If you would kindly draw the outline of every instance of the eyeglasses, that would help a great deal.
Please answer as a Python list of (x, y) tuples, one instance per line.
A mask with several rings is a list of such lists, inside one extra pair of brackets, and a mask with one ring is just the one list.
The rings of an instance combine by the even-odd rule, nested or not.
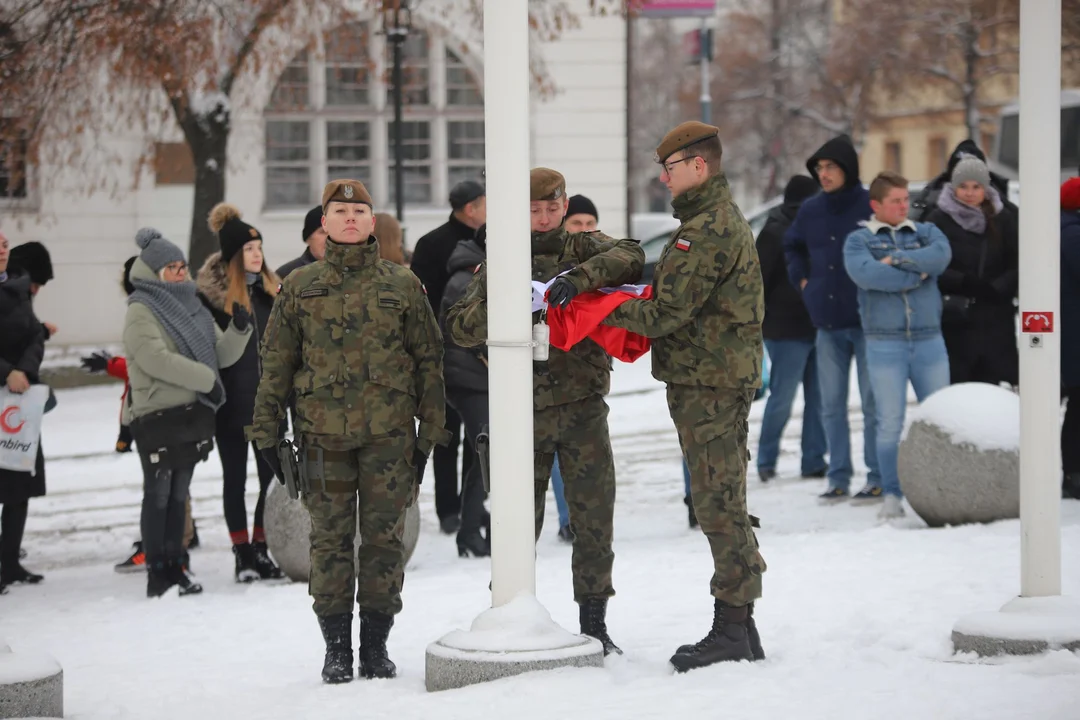
[(184, 262), (174, 262), (166, 265), (165, 268), (175, 273), (179, 273), (184, 271), (188, 269), (188, 264)]
[(665, 170), (670, 176), (673, 170), (673, 166), (683, 162), (696, 159), (699, 156), (689, 156), (674, 161), (661, 163)]

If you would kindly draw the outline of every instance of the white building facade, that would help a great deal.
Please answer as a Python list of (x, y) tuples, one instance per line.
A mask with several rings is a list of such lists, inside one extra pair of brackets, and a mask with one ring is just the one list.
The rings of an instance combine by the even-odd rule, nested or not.
[[(377, 17), (360, 15), (356, 23), (325, 31), (315, 47), (303, 48), (312, 36), (273, 39), (285, 51), (266, 56), (259, 73), (239, 78), (232, 99), (232, 130), (229, 142), (226, 195), (263, 234), (266, 259), (273, 268), (301, 254), (303, 217), (319, 200), (324, 183), (333, 178), (350, 177), (364, 181), (380, 211), (394, 213), (392, 133), (393, 109), (387, 86), (389, 52)], [(155, 138), (136, 137), (116, 127), (108, 137), (109, 150), (116, 158), (116, 188), (85, 191), (86, 174), (76, 167), (31, 166), (23, 197), (0, 197), (0, 228), (14, 245), (35, 240), (46, 244), (52, 256), (56, 278), (34, 300), (38, 316), (60, 327), (49, 347), (105, 345), (119, 343), (125, 307), (118, 277), (124, 260), (135, 253), (134, 236), (138, 227), (154, 226), (183, 248), (189, 241), (193, 196), (190, 174), (144, 169), (135, 185), (136, 166), (148, 140), (155, 143), (159, 158), (186, 155), (179, 130), (167, 127)], [(624, 18), (591, 15), (587, 0), (573, 0), (580, 26), (566, 30), (554, 41), (537, 43), (532, 49), (555, 92), (532, 95), (532, 165), (553, 167), (566, 175), (569, 194), (585, 194), (597, 204), (603, 231), (616, 236), (626, 235), (626, 39)], [(420, 236), (447, 220), (449, 188), (464, 178), (481, 179), (485, 163), (499, 161), (484, 155), (484, 102), (499, 102), (483, 96), (483, 36), (469, 15), (446, 9), (460, 0), (421, 3), (413, 14), (413, 31), (406, 45), (406, 103), (403, 117), (406, 245), (411, 247)]]

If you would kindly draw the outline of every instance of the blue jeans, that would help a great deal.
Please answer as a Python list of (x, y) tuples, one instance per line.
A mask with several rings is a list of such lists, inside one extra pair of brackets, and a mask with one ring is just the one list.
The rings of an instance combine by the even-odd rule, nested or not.
[(866, 352), (871, 384), (875, 401), (877, 424), (876, 446), (884, 494), (902, 496), (897, 467), (898, 448), (903, 428), (907, 401), (907, 387), (910, 380), (919, 402), (938, 390), (948, 386), (950, 381), (949, 360), (942, 335), (930, 338), (918, 340), (899, 339), (895, 340), (870, 339), (866, 343)]
[(684, 481), (685, 493), (685, 497), (691, 497), (691, 484), (689, 468), (684, 456), (682, 466)]
[(552, 489), (556, 502), (560, 528), (570, 525), (568, 505), (565, 499), (563, 481), (558, 461), (558, 455), (556, 454), (553, 464), (551, 476)]
[(827, 445), (821, 414), (821, 402), (815, 346), (813, 341), (787, 340), (766, 340), (765, 343), (771, 363), (769, 390), (763, 417), (757, 456), (757, 470), (775, 470), (783, 432), (789, 419), (798, 386), (802, 382), (804, 395), (804, 410), (801, 437), (801, 470), (804, 475), (818, 472), (826, 466), (825, 456)]
[(864, 461), (868, 469), (868, 486), (881, 486), (876, 446), (876, 427), (875, 404), (868, 373), (864, 337), (860, 327), (837, 330), (817, 330), (816, 349), (822, 408), (822, 418), (829, 451), (829, 487), (850, 490), (852, 471), (848, 406), (851, 360), (855, 359), (864, 423)]

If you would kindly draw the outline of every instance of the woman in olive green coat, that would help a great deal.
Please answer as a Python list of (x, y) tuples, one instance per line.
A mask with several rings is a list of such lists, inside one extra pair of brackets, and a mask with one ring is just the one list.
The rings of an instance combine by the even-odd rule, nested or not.
[(129, 298), (123, 334), (131, 390), (125, 410), (125, 422), (130, 422), (145, 474), (141, 524), (148, 576), (147, 595), (155, 598), (177, 584), (181, 594), (196, 594), (203, 589), (186, 575), (183, 545), (184, 507), (195, 465), (210, 453), (214, 428), (214, 415), (226, 399), (218, 369), (233, 364), (241, 357), (252, 332), (249, 312), (235, 307), (231, 325), (223, 333), (197, 297), (195, 285), (187, 277), (187, 263), (181, 250), (152, 228), (141, 229), (135, 239), (141, 250), (129, 276), (135, 290)]

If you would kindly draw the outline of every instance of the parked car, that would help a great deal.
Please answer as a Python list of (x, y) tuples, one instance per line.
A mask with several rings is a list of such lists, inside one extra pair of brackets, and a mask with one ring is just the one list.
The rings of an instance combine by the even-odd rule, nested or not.
[[(664, 248), (672, 233), (679, 225), (678, 221), (672, 218), (673, 222), (670, 227), (649, 237), (640, 243), (645, 255), (645, 266), (642, 279), (642, 284), (648, 284), (652, 282), (655, 266)], [(778, 195), (753, 209), (746, 217), (755, 237), (765, 225), (769, 212), (782, 203), (782, 195)]]

